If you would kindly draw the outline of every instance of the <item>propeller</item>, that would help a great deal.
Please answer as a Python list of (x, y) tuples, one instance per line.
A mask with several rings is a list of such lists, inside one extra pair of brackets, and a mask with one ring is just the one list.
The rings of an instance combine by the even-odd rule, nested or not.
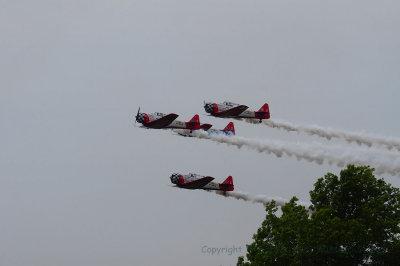
[(140, 106), (139, 106), (137, 114), (135, 117), (135, 125), (138, 118), (140, 111)]

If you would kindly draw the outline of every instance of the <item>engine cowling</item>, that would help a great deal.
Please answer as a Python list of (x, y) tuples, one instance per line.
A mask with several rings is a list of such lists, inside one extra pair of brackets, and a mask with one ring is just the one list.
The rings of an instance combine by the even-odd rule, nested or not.
[(177, 184), (179, 183), (179, 177), (180, 175), (176, 173), (175, 173), (173, 174), (172, 174), (170, 178), (172, 183)]
[(145, 113), (139, 113), (136, 117), (136, 121), (140, 123), (144, 123), (145, 121)]
[(206, 112), (208, 113), (212, 113), (213, 111), (213, 104), (211, 103), (206, 103), (204, 106)]

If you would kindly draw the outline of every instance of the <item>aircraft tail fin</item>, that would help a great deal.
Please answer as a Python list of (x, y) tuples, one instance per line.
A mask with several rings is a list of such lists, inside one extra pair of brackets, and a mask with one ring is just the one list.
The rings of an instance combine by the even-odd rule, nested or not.
[(193, 130), (199, 130), (200, 128), (200, 124), (199, 115), (197, 114), (188, 122), (186, 122), (186, 125), (188, 129)]
[(224, 132), (228, 134), (235, 135), (235, 130), (233, 122), (231, 122), (223, 129), (223, 133)]
[(200, 128), (205, 131), (208, 131), (212, 126), (213, 125), (209, 124), (205, 123), (207, 124), (201, 124)]
[(255, 112), (257, 118), (264, 119), (269, 119), (270, 117), (269, 106), (266, 102), (257, 112)]
[(225, 181), (219, 184), (220, 190), (225, 191), (233, 191), (234, 189), (233, 181), (232, 176), (229, 176)]

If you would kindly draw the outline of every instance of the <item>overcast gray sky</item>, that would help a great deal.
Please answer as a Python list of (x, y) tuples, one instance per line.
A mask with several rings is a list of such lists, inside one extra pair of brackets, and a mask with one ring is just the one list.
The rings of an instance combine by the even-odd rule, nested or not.
[[(133, 126), (133, 117), (140, 106), (144, 112), (173, 112), (186, 121), (198, 112), (201, 120), (222, 129), (230, 121), (204, 116), (203, 100), (219, 102), (223, 99), (245, 104), (257, 110), (264, 102), (269, 102), (272, 118), (400, 138), (400, 3), (398, 1), (238, 1), (238, 0), (168, 1), (0, 1), (0, 265), (235, 265), (238, 255), (243, 255), (246, 246), (266, 215), (262, 206), (201, 191), (187, 191), (170, 187), (169, 175), (173, 172), (191, 172), (213, 176), (222, 182), (228, 175), (233, 175), (235, 189), (251, 193), (289, 198), (295, 195), (303, 201), (310, 201), (308, 193), (317, 179), (329, 171), (338, 174), (339, 167), (318, 165), (286, 157), (278, 158), (203, 140), (175, 136), (166, 130), (146, 130)], [(286, 140), (291, 142), (319, 142), (330, 145), (357, 146), (337, 140), (329, 142), (318, 138), (235, 121), (237, 136)], [(211, 255), (202, 252), (203, 247), (242, 247), (242, 253)], [(394, 185), (400, 186), (400, 178), (388, 175), (381, 176)]]

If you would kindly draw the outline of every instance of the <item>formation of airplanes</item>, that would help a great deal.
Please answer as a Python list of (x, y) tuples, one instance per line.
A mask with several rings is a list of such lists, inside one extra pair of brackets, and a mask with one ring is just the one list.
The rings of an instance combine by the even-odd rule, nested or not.
[[(136, 121), (140, 123), (146, 128), (161, 129), (180, 129), (197, 130), (202, 129), (206, 131), (213, 126), (210, 124), (200, 124), (199, 116), (197, 114), (187, 122), (182, 122), (175, 119), (179, 116), (173, 113), (165, 114), (159, 112), (151, 113), (140, 113), (140, 109), (139, 107), (136, 117)], [(250, 107), (243, 105), (237, 104), (230, 102), (224, 102), (222, 103), (204, 103), (204, 110), (212, 116), (224, 118), (237, 118), (258, 119), (260, 122), (264, 119), (270, 119), (269, 105), (266, 103), (257, 111), (246, 110)]]
[[(198, 114), (194, 115), (189, 121), (185, 122), (177, 120), (178, 115), (174, 113), (165, 114), (160, 112), (150, 113), (140, 113), (140, 106), (134, 121), (141, 123), (144, 128), (157, 129), (171, 129), (179, 135), (191, 137), (194, 130), (204, 130), (210, 135), (214, 135), (223, 134), (227, 136), (231, 136), (235, 135), (235, 128), (233, 122), (231, 122), (222, 130), (213, 129), (211, 124), (201, 124)], [(261, 123), (263, 119), (270, 119), (269, 105), (266, 103), (257, 111), (248, 110), (248, 106), (225, 101), (222, 103), (218, 103), (204, 102), (204, 110), (211, 116), (222, 118), (247, 119), (256, 119)], [(221, 183), (213, 182), (214, 178), (210, 176), (203, 176), (191, 173), (186, 175), (175, 173), (170, 178), (172, 183), (181, 188), (190, 189), (218, 190), (226, 192), (234, 190), (233, 180), (231, 175)]]

